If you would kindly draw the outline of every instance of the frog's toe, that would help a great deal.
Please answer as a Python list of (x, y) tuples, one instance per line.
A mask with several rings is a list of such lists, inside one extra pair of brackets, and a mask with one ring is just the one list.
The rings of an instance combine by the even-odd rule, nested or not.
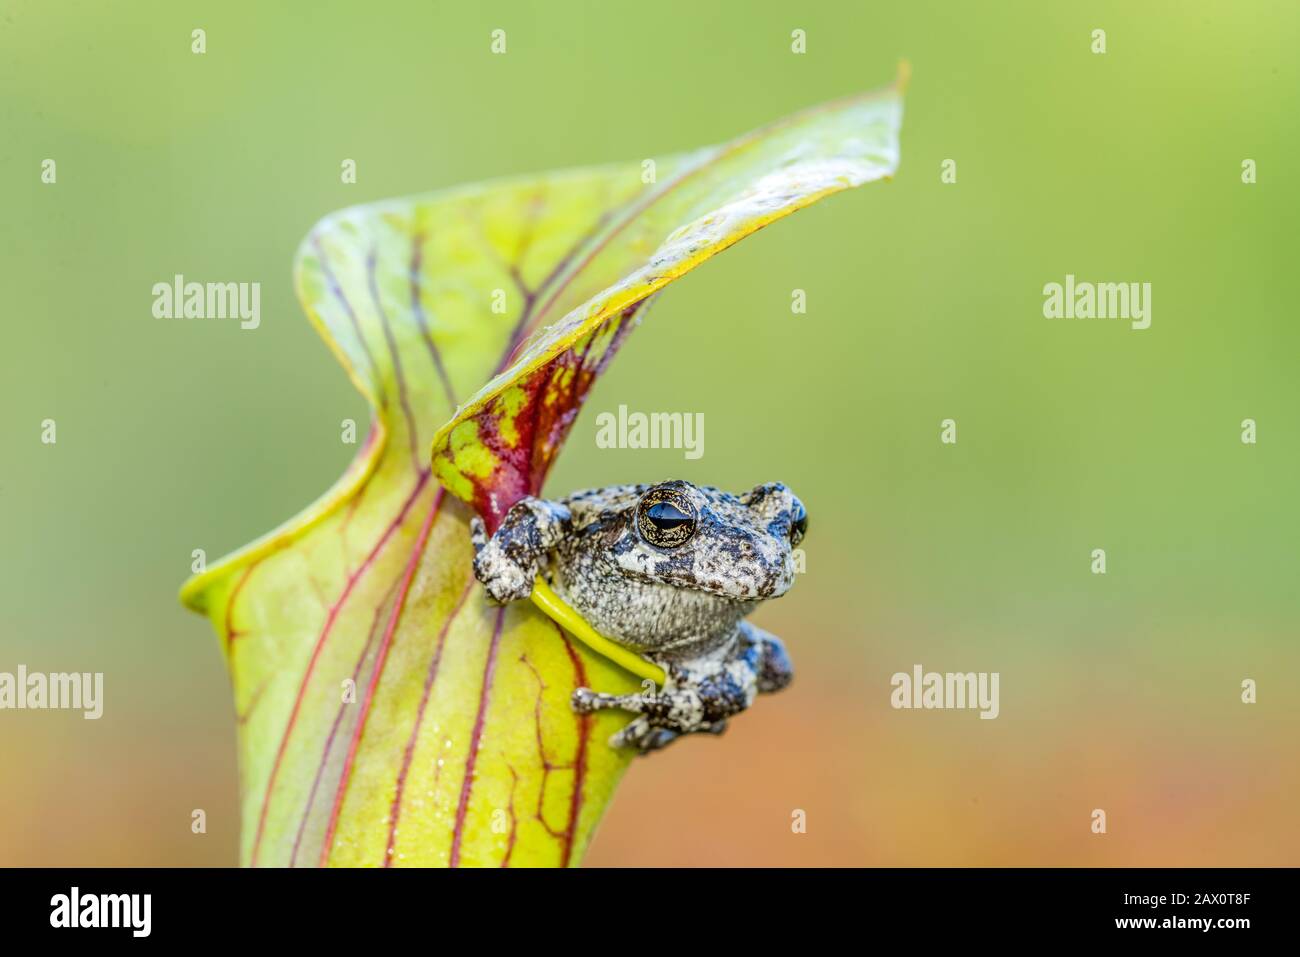
[(474, 572), (492, 600), (500, 605), (528, 598), (531, 593), (533, 585), (533, 577), (528, 570), (506, 562), (493, 563), (483, 560), (487, 549), (475, 559)]
[(470, 519), (471, 542), (476, 554), (482, 550), (486, 545), (489, 537), (487, 533), (485, 524), (479, 516), (475, 515)]
[(629, 747), (634, 748), (642, 755), (664, 748), (680, 736), (680, 732), (669, 728), (653, 726), (645, 717), (638, 717), (610, 738), (610, 745), (616, 748)]
[(623, 728), (609, 739), (610, 746), (614, 748), (634, 747), (639, 749), (643, 748), (641, 742), (647, 738), (653, 730), (647, 720), (643, 717), (638, 717)]
[(680, 735), (677, 731), (665, 728), (653, 729), (637, 743), (642, 756), (663, 748), (675, 741)]
[(572, 692), (571, 701), (572, 710), (579, 714), (590, 714), (599, 709), (599, 695), (591, 689), (584, 687), (579, 687)]

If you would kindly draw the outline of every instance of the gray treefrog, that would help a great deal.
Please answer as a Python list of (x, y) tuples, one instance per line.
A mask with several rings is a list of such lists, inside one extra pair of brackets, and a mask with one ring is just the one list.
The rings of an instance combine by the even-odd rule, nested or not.
[(729, 717), (749, 707), (757, 694), (786, 688), (794, 672), (781, 640), (742, 620), (764, 600), (781, 596), (793, 585), (793, 551), (807, 531), (807, 513), (800, 501), (782, 484), (768, 482), (740, 495), (676, 480), (653, 485), (625, 485), (579, 492), (556, 502), (528, 496), (515, 504), (490, 538), (480, 518), (473, 518), (474, 572), (493, 600), (503, 603), (528, 598), (539, 575), (601, 634), (649, 658), (664, 669), (668, 678), (659, 691), (614, 696), (579, 687), (573, 694), (572, 707), (581, 714), (616, 707), (639, 715), (610, 740), (613, 747), (631, 746), (644, 753), (664, 747), (684, 733), (722, 733)]

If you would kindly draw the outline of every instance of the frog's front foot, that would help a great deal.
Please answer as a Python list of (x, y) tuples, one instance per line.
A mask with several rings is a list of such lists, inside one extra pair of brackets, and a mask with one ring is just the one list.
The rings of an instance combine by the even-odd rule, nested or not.
[[(571, 694), (571, 708), (578, 714), (590, 714), (607, 709), (617, 709), (637, 713), (643, 712), (652, 702), (654, 691), (647, 691), (640, 694), (615, 695), (597, 692), (589, 688), (579, 687)], [(645, 717), (641, 715), (610, 738), (609, 743), (613, 748), (634, 747), (643, 754), (664, 747), (678, 736), (678, 732), (667, 728), (656, 727)]]
[(613, 748), (631, 747), (643, 754), (665, 747), (682, 733), (678, 730), (660, 724), (660, 699), (663, 695), (650, 690), (636, 694), (615, 695), (597, 692), (585, 687), (579, 687), (572, 694), (571, 703), (573, 710), (580, 714), (590, 714), (600, 710), (617, 709), (636, 713), (640, 715), (609, 739), (609, 743)]
[(582, 715), (613, 708), (631, 712), (640, 715), (610, 738), (610, 745), (615, 748), (632, 747), (643, 753), (663, 748), (683, 734), (700, 733), (720, 734), (725, 730), (727, 717), (744, 709), (751, 698), (743, 688), (713, 676), (701, 680), (677, 671), (662, 690), (620, 695), (600, 693), (587, 688), (575, 689), (571, 701), (574, 711)]
[(596, 692), (589, 688), (579, 686), (571, 695), (571, 706), (576, 713), (587, 714), (606, 709), (619, 709), (639, 713), (646, 710), (647, 705), (653, 701), (654, 691), (648, 691), (637, 694), (614, 695)]
[(502, 604), (527, 598), (540, 571), (543, 557), (566, 533), (570, 517), (567, 509), (555, 503), (529, 497), (515, 504), (506, 515), (497, 531), (489, 537), (484, 524), (478, 516), (471, 518), (471, 540), (475, 550), (472, 570), (492, 599)]

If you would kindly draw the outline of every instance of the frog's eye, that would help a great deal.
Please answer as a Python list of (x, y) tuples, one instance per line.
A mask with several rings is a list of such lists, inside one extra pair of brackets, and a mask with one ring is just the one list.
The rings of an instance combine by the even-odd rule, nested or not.
[(792, 545), (797, 546), (802, 541), (806, 534), (808, 522), (807, 512), (803, 505), (796, 498), (792, 514), (790, 537)]
[(697, 514), (692, 504), (683, 497), (658, 494), (653, 490), (645, 496), (639, 506), (637, 515), (638, 527), (643, 538), (651, 544), (663, 548), (673, 548), (682, 545), (693, 536), (697, 523)]

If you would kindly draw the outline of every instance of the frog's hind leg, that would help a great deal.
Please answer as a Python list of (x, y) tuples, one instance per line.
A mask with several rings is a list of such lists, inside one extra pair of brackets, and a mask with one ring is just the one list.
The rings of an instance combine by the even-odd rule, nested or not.
[(774, 635), (756, 627), (747, 622), (742, 622), (741, 627), (742, 642), (746, 645), (752, 660), (753, 652), (757, 652), (757, 660), (754, 664), (757, 690), (762, 693), (770, 693), (784, 689), (790, 684), (794, 676), (793, 665), (782, 641)]

